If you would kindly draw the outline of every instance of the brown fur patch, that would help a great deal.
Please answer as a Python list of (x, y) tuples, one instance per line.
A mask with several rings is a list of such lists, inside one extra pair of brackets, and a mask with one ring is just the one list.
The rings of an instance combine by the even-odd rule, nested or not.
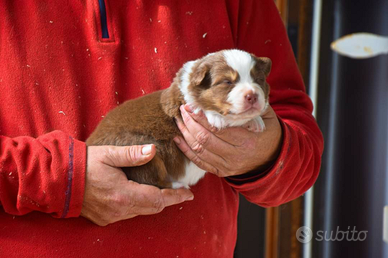
[(209, 56), (206, 56), (198, 61), (193, 68), (193, 72), (190, 78), (190, 85), (187, 87), (194, 98), (195, 102), (199, 104), (202, 109), (207, 110), (212, 110), (224, 115), (228, 113), (230, 105), (227, 101), (227, 96), (238, 80), (239, 76), (237, 72), (229, 66), (227, 64), (221, 51)]
[(251, 77), (261, 86), (265, 95), (265, 100), (268, 101), (270, 90), (269, 84), (266, 82), (266, 78), (267, 78), (271, 70), (272, 62), (269, 58), (263, 57), (257, 57), (253, 55), (252, 56), (256, 62), (255, 66), (252, 69), (250, 73), (251, 73)]
[[(171, 187), (171, 180), (176, 180), (185, 173), (184, 168), (184, 161), (186, 158), (180, 150), (176, 146), (172, 139), (176, 136), (181, 134), (175, 123), (171, 115), (179, 113), (179, 104), (173, 104), (168, 108), (170, 115), (165, 113), (161, 103), (161, 95), (166, 91), (160, 91), (132, 100), (126, 102), (109, 112), (86, 141), (87, 146), (96, 145), (110, 145), (125, 146), (145, 144), (155, 144), (157, 151), (156, 157), (150, 162), (142, 166), (136, 167), (122, 168), (129, 179), (139, 182), (158, 186), (162, 188)], [(178, 103), (181, 98), (181, 94), (179, 93), (171, 103)]]
[(181, 82), (180, 79), (182, 75), (183, 71), (182, 68), (177, 74), (173, 81), (173, 82), (170, 87), (164, 90), (162, 94), (160, 99), (161, 103), (161, 106), (164, 112), (169, 116), (173, 118), (176, 117), (180, 117), (180, 114), (179, 107), (185, 103), (183, 96), (180, 90), (179, 86)]

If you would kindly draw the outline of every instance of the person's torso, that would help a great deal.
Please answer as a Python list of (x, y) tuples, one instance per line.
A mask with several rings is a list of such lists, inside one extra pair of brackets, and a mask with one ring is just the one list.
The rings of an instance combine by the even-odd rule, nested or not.
[[(224, 1), (136, 1), (105, 1), (106, 17), (99, 1), (29, 1), (13, 0), (0, 3), (0, 113), (0, 134), (12, 137), (27, 135), (35, 137), (53, 130), (62, 130), (81, 140), (85, 140), (108, 111), (125, 101), (169, 86), (175, 74), (185, 62), (215, 51), (235, 47), (227, 7)], [(97, 226), (83, 218), (55, 219), (45, 214), (35, 212), (21, 217), (11, 216), (0, 209), (0, 253), (11, 257), (20, 254), (31, 257), (232, 257), (236, 238), (236, 224), (239, 195), (218, 177), (209, 174), (192, 188), (196, 200), (167, 208), (159, 214), (139, 217), (104, 227)]]

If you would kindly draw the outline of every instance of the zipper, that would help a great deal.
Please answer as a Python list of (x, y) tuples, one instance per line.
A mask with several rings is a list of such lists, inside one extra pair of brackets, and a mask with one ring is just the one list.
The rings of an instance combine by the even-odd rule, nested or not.
[(105, 1), (103, 0), (98, 0), (99, 3), (100, 15), (101, 28), (102, 36), (103, 39), (109, 39), (109, 34), (107, 20), (106, 8)]

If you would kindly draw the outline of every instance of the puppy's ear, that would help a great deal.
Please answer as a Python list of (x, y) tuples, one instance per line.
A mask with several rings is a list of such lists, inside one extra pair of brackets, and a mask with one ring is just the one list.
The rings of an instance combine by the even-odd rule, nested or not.
[(270, 91), (270, 87), (268, 83), (266, 82), (266, 78), (269, 74), (271, 70), (272, 63), (271, 59), (270, 59), (266, 57), (261, 57), (259, 58), (253, 55), (251, 56), (255, 59), (256, 63), (252, 69), (251, 71), (251, 75), (254, 79), (258, 81), (261, 86), (263, 90), (265, 95), (265, 99), (268, 100), (268, 98)]
[(267, 78), (271, 70), (272, 62), (270, 58), (264, 57), (257, 57), (253, 55), (252, 55), (254, 58), (256, 62), (255, 68), (259, 71), (263, 72), (264, 73)]
[(173, 81), (173, 82), (170, 86), (170, 87), (164, 90), (161, 95), (160, 102), (162, 108), (165, 113), (172, 118), (181, 116), (180, 115), (180, 113), (179, 109), (181, 105), (185, 104), (184, 98), (181, 91), (179, 87), (181, 75), (181, 70), (176, 76)]
[(204, 88), (209, 88), (211, 85), (210, 69), (210, 65), (205, 62), (199, 62), (201, 63), (195, 65), (190, 76), (190, 80), (193, 85), (197, 87)]

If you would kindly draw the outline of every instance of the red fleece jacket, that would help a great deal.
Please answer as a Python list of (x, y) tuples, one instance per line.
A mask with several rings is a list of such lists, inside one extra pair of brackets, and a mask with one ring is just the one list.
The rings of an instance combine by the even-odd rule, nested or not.
[[(305, 91), (284, 27), (272, 0), (224, 0), (202, 1), (195, 0), (175, 1), (161, 0), (149, 1), (105, 0), (106, 24), (98, 0), (82, 1), (5, 0), (0, 2), (0, 204), (0, 255), (4, 257), (232, 257), (235, 244), (239, 192), (255, 203), (263, 207), (276, 206), (298, 197), (311, 187), (318, 175), (323, 144), (321, 134), (312, 115), (312, 105)], [(271, 87), (270, 103), (281, 120), (284, 139), (278, 160), (266, 174), (242, 179), (225, 179), (209, 174), (191, 189), (196, 197), (194, 201), (167, 208), (158, 215), (141, 216), (104, 227), (100, 227), (79, 216), (83, 200), (86, 160), (85, 140), (108, 111), (125, 101), (169, 86), (175, 74), (184, 62), (198, 58), (208, 53), (231, 48), (237, 48), (273, 59), (273, 68), (268, 80)]]

